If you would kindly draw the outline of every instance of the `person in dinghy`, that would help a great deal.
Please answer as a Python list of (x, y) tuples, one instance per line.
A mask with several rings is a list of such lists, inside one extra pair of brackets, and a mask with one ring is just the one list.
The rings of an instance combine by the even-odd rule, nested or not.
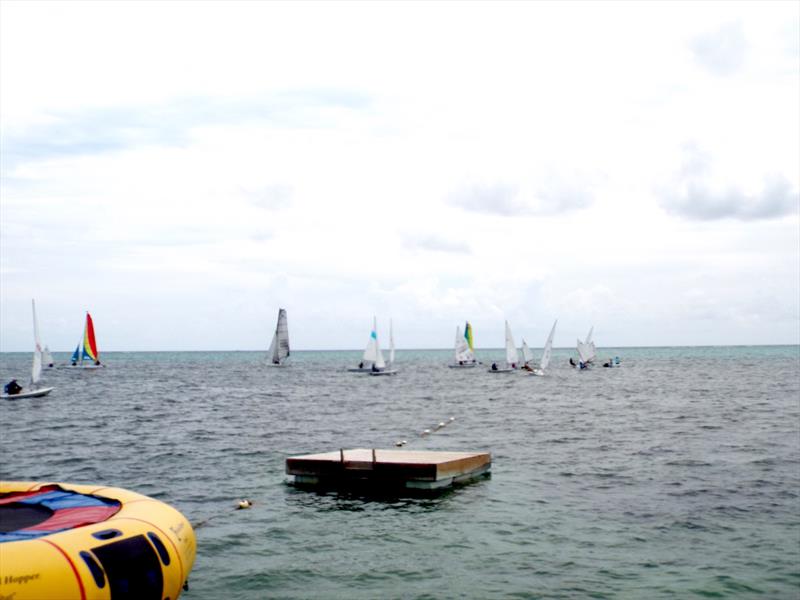
[(22, 391), (22, 387), (17, 383), (16, 379), (12, 379), (11, 381), (4, 385), (4, 393), (8, 395), (17, 395)]

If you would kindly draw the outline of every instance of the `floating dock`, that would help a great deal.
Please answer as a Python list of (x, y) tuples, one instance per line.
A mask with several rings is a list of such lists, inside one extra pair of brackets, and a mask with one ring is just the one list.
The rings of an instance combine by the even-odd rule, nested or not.
[(295, 485), (314, 487), (340, 487), (366, 485), (379, 489), (400, 488), (412, 490), (436, 490), (469, 481), (488, 473), (491, 467), (491, 454), (476, 452), (416, 451), (384, 449), (369, 449), (357, 448), (324, 453), (290, 457), (286, 459), (286, 474), (294, 476)]

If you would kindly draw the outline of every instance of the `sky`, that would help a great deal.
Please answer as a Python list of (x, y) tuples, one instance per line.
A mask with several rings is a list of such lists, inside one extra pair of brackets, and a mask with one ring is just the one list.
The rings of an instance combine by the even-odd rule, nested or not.
[(374, 315), (385, 347), (390, 319), (398, 348), (451, 348), (456, 326), (471, 321), (477, 347), (502, 347), (506, 319), (518, 342), (540, 348), (556, 318), (555, 346), (568, 348), (592, 326), (597, 346), (800, 344), (800, 2), (585, 3), (379, 2), (1, 2), (0, 7), (0, 351), (29, 351), (33, 346), (31, 299), (35, 297), (42, 339), (53, 351), (71, 351), (82, 334), (85, 310), (92, 313), (100, 351), (179, 350), (267, 350), (280, 308), (286, 308), (293, 349), (355, 349), (365, 347)]

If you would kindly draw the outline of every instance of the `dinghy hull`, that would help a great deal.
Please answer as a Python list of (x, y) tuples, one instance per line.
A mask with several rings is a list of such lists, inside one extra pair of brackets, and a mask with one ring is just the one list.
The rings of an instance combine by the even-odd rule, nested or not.
[(4, 394), (0, 395), (0, 399), (7, 400), (13, 400), (29, 398), (36, 398), (45, 396), (49, 394), (55, 387), (49, 387), (11, 395), (9, 394)]

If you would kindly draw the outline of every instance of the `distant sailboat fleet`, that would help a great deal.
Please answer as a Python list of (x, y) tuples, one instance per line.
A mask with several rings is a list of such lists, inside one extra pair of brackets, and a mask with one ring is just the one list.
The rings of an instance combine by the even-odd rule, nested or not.
[[(531, 350), (523, 337), (521, 348), (517, 349), (509, 323), (505, 320), (505, 362), (492, 362), (488, 372), (495, 374), (504, 374), (518, 371), (537, 376), (545, 376), (551, 362), (554, 336), (558, 320), (553, 323), (543, 348), (541, 357), (537, 363)], [(377, 318), (374, 317), (367, 344), (360, 361), (356, 367), (348, 368), (350, 372), (381, 376), (395, 375), (399, 372), (395, 365), (395, 344), (392, 320), (389, 324), (389, 350), (388, 362), (384, 358), (378, 338)], [(13, 380), (5, 385), (3, 399), (45, 396), (52, 391), (52, 387), (36, 387), (41, 377), (43, 366), (54, 367), (54, 362), (48, 347), (41, 345), (35, 304), (32, 300), (35, 347), (30, 382), (26, 389)], [(70, 360), (71, 366), (81, 369), (96, 369), (102, 367), (92, 317), (87, 310), (82, 336)], [(481, 363), (476, 357), (472, 324), (466, 320), (463, 331), (457, 325), (454, 346), (454, 361), (447, 367), (457, 369), (473, 369)], [(277, 367), (286, 366), (290, 353), (287, 310), (280, 307), (274, 332), (267, 354), (268, 364)], [(578, 339), (576, 344), (577, 360), (569, 359), (570, 365), (579, 370), (587, 370), (594, 365), (597, 355), (592, 326), (583, 341)], [(619, 356), (604, 362), (603, 367), (620, 366)]]

